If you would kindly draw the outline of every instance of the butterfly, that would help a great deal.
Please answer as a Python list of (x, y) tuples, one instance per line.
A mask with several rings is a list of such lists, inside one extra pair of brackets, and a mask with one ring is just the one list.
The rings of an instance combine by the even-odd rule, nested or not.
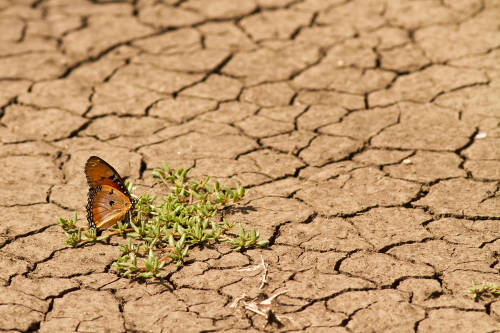
[(88, 224), (90, 229), (105, 229), (111, 227), (117, 222), (123, 219), (133, 208), (136, 203), (127, 189), (123, 180), (114, 168), (102, 159), (96, 156), (91, 156), (87, 161), (85, 165), (85, 173), (89, 187), (88, 202), (86, 207)]

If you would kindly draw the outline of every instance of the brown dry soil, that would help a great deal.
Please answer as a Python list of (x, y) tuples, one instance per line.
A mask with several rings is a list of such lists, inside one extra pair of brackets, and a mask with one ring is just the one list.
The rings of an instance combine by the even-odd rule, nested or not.
[[(0, 0), (0, 188), (0, 331), (84, 332), (255, 331), (368, 332), (500, 332), (500, 299), (485, 298), (475, 303), (466, 292), (473, 282), (499, 283), (500, 221), (500, 3), (496, 0), (442, 1), (294, 0), (167, 0), (162, 1)], [(169, 268), (165, 280), (142, 283), (117, 276), (110, 265), (119, 253), (116, 246), (102, 244), (74, 249), (64, 245), (65, 236), (55, 222), (55, 216), (71, 216), (76, 209), (83, 218), (87, 191), (82, 164), (91, 155), (101, 156), (137, 185), (136, 193), (161, 193), (150, 172), (164, 160), (174, 167), (193, 168), (192, 175), (211, 175), (232, 184), (239, 182), (250, 189), (248, 198), (227, 217), (258, 229), (271, 246), (236, 254), (225, 244), (191, 250), (189, 263), (181, 269)], [(269, 319), (248, 309), (253, 297), (260, 309), (272, 309)], [(259, 290), (262, 274), (261, 255), (268, 268), (267, 284)], [(257, 302), (280, 292), (267, 308)]]

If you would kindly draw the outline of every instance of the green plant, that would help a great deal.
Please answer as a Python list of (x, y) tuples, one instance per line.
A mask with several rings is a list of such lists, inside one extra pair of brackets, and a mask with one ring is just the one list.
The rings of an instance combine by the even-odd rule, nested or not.
[[(211, 242), (227, 242), (233, 245), (236, 252), (247, 248), (257, 246), (267, 246), (268, 240), (259, 241), (259, 232), (253, 229), (247, 232), (238, 223), (238, 236), (233, 238), (228, 234), (235, 224), (217, 218), (217, 214), (225, 208), (243, 199), (247, 191), (239, 185), (234, 190), (217, 182), (211, 182), (209, 177), (199, 181), (187, 178), (189, 170), (181, 169), (172, 169), (164, 163), (162, 168), (154, 169), (153, 174), (158, 182), (166, 186), (166, 196), (159, 200), (154, 196), (146, 194), (139, 197), (127, 221), (119, 222), (104, 235), (98, 235), (95, 230), (76, 226), (77, 214), (69, 219), (57, 217), (57, 222), (65, 231), (67, 244), (76, 247), (86, 243), (104, 242), (116, 234), (128, 239), (128, 244), (119, 246), (120, 254), (113, 264), (114, 269), (124, 275), (144, 278), (161, 277), (161, 271), (169, 260), (179, 266), (183, 265), (191, 247), (198, 246)], [(132, 184), (128, 183), (127, 187), (132, 191)], [(138, 266), (138, 259), (143, 264)]]
[(500, 296), (500, 286), (496, 284), (483, 282), (481, 285), (476, 285), (473, 281), (472, 283), (472, 287), (467, 290), (467, 293), (471, 295), (472, 299), (475, 301), (477, 301), (489, 296), (492, 297), (496, 297)]

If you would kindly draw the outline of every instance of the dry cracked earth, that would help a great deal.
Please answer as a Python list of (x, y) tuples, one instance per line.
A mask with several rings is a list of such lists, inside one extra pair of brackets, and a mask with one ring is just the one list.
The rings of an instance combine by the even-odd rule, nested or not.
[[(500, 283), (500, 2), (496, 0), (375, 1), (363, 0), (168, 0), (162, 1), (0, 0), (0, 187), (0, 331), (81, 332), (256, 331), (367, 332), (500, 332), (500, 299), (491, 297), (474, 302), (466, 292), (473, 282)], [(76, 209), (83, 218), (87, 189), (82, 165), (90, 155), (99, 155), (136, 184), (136, 194), (161, 193), (150, 172), (164, 161), (175, 167), (193, 168), (193, 176), (209, 175), (232, 184), (240, 183), (250, 189), (249, 196), (227, 218), (261, 230), (261, 238), (271, 240), (268, 248), (235, 253), (225, 244), (192, 250), (189, 263), (181, 269), (171, 269), (163, 281), (138, 282), (116, 275), (110, 265), (119, 253), (116, 246), (102, 244), (75, 249), (64, 245), (64, 232), (56, 225), (55, 216), (71, 216)], [(274, 315), (267, 319), (236, 302), (243, 294), (260, 299), (279, 294), (268, 307)], [(261, 263), (261, 255), (268, 269), (267, 283), (259, 290), (262, 269), (250, 270)]]

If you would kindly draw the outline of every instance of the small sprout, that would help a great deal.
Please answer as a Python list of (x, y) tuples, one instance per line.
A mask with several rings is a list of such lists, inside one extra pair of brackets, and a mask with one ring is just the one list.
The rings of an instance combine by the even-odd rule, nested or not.
[(114, 231), (121, 235), (124, 235), (129, 227), (129, 223), (127, 222), (118, 221), (116, 225), (112, 229), (112, 231)]
[(239, 185), (238, 184), (236, 192), (239, 196), (239, 197), (243, 198), (245, 196), (246, 192), (245, 188)]
[(76, 229), (78, 229), (76, 225), (77, 219), (77, 212), (75, 211), (72, 219), (66, 219), (59, 217), (56, 218), (57, 224), (62, 227), (65, 231), (76, 231)]
[(170, 258), (176, 262), (176, 266), (179, 267), (183, 265), (184, 258), (187, 256), (189, 250), (189, 246), (185, 246), (184, 248), (177, 243), (177, 245), (176, 245), (173, 253), (168, 255)]
[(96, 229), (89, 228), (91, 229), (86, 230), (84, 235), (85, 235), (86, 238), (92, 240), (96, 240), (97, 236), (97, 234)]
[(119, 246), (119, 250), (125, 254), (136, 253), (138, 252), (138, 247), (135, 243), (134, 244), (130, 238), (127, 245)]
[(500, 296), (500, 285), (499, 285), (492, 283), (488, 283), (484, 282), (479, 286), (477, 286), (473, 281), (472, 283), (472, 287), (467, 290), (467, 293), (470, 294), (473, 300), (476, 301), (480, 300), (487, 297), (496, 297)]
[(76, 247), (79, 245), (82, 240), (82, 231), (83, 230), (79, 229), (74, 232), (66, 232), (65, 234), (67, 238), (66, 240), (66, 244)]
[(133, 233), (129, 233), (128, 236), (133, 238), (137, 238), (144, 237), (147, 235), (147, 229), (146, 222), (142, 220), (140, 226), (135, 225), (137, 224), (132, 224), (132, 228), (133, 228), (135, 232)]
[(266, 246), (270, 243), (269, 242), (268, 240), (264, 240), (256, 243), (257, 245), (257, 246), (261, 247), (265, 247)]
[(240, 251), (246, 248), (251, 247), (255, 245), (262, 247), (268, 244), (268, 240), (257, 242), (260, 236), (259, 232), (254, 229), (247, 233), (244, 229), (240, 222), (238, 225), (238, 238), (230, 239), (225, 239), (231, 244), (237, 246), (232, 250), (236, 251)]
[[(165, 172), (164, 174), (163, 170), (159, 169), (154, 169), (152, 172), (152, 176), (155, 178), (160, 178), (160, 179), (165, 177)], [(162, 182), (161, 180), (158, 182)]]
[(101, 242), (106, 240), (110, 238), (109, 237), (108, 235), (101, 235), (103, 236), (99, 236), (94, 240)]

